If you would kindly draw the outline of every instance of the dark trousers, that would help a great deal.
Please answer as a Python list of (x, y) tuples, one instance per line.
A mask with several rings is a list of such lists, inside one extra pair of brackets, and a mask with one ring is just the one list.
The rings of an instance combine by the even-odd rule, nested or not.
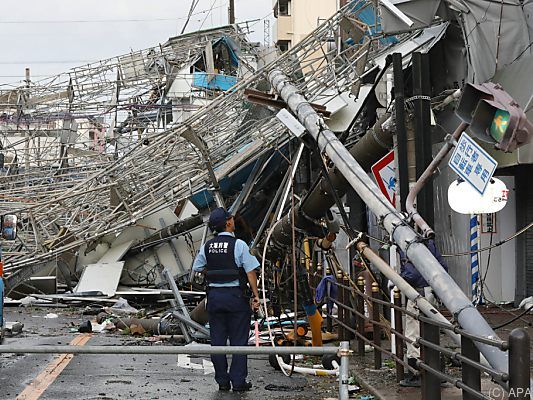
[[(228, 338), (231, 346), (247, 346), (250, 332), (251, 314), (249, 299), (244, 296), (241, 289), (237, 287), (229, 288), (210, 288), (208, 292), (207, 309), (209, 318), (211, 346), (226, 346)], [(228, 374), (228, 364), (226, 356), (222, 354), (218, 355), (212, 354), (211, 359), (214, 365), (215, 373), (215, 379), (218, 384), (227, 385), (230, 381), (234, 387), (242, 386), (245, 382), (247, 375), (247, 355), (233, 355), (230, 369)]]

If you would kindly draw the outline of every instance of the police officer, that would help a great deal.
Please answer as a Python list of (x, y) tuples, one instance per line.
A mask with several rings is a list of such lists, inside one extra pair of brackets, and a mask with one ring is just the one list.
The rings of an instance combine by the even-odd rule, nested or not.
[[(209, 218), (209, 226), (217, 235), (202, 246), (193, 264), (193, 271), (204, 273), (208, 284), (207, 291), (207, 309), (209, 318), (211, 346), (226, 346), (228, 338), (231, 346), (247, 346), (249, 336), (252, 310), (257, 311), (259, 307), (259, 297), (255, 269), (260, 265), (257, 259), (251, 255), (247, 244), (234, 236), (235, 225), (233, 216), (220, 206), (212, 211)], [(247, 373), (247, 355), (233, 355), (229, 374), (226, 355), (214, 353), (211, 357), (215, 370), (215, 379), (221, 391), (229, 391), (231, 387), (236, 392), (249, 391), (253, 385), (246, 381)], [(248, 283), (253, 295), (251, 304), (248, 292)]]

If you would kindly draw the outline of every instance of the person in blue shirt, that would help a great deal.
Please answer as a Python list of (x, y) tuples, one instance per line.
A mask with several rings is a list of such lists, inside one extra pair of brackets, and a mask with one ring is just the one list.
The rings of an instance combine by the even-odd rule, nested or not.
[[(433, 305), (436, 305), (436, 299), (432, 289), (421, 274), (407, 257), (403, 251), (399, 251), (401, 269), (400, 276), (404, 279)], [(420, 330), (418, 320), (406, 314), (404, 335), (414, 340), (420, 336)], [(408, 363), (412, 368), (417, 369), (417, 360), (420, 356), (420, 350), (410, 342), (406, 342), (407, 352), (407, 359)], [(448, 272), (448, 268), (433, 239), (430, 239), (424, 242), (426, 246), (441, 265), (446, 272)], [(421, 387), (420, 375), (415, 375), (408, 371), (406, 379), (402, 380), (400, 383), (401, 386), (410, 387)], [(414, 302), (408, 299), (407, 304), (407, 310), (418, 315), (419, 311)]]
[[(257, 311), (260, 305), (256, 274), (255, 269), (260, 265), (257, 259), (251, 255), (247, 243), (234, 237), (235, 225), (233, 216), (220, 206), (211, 212), (208, 223), (211, 229), (218, 234), (203, 245), (193, 263), (193, 271), (204, 273), (207, 283), (207, 308), (209, 319), (211, 346), (226, 346), (228, 339), (231, 346), (247, 346), (249, 336), (252, 310)], [(235, 392), (249, 391), (253, 385), (246, 381), (247, 375), (247, 355), (233, 355), (229, 373), (226, 355), (212, 354), (211, 358), (215, 371), (215, 379), (221, 391), (229, 391), (232, 387)], [(248, 284), (253, 296), (251, 304), (248, 294)]]

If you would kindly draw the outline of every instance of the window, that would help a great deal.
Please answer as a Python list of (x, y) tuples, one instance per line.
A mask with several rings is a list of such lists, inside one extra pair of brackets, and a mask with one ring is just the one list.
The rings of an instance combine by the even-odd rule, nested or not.
[(291, 14), (290, 10), (291, 2), (290, 0), (279, 0), (278, 3), (278, 15), (283, 16), (290, 16)]
[(277, 46), (282, 53), (283, 53), (289, 50), (291, 46), (291, 41), (287, 40), (280, 40), (277, 42)]

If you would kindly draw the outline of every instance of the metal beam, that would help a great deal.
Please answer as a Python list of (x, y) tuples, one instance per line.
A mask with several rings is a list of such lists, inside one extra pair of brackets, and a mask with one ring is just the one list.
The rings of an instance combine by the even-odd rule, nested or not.
[[(368, 176), (364, 170), (337, 138), (324, 122), (309, 105), (306, 99), (280, 70), (275, 69), (268, 72), (268, 78), (273, 87), (281, 96), (318, 144), (320, 150), (326, 153), (342, 174), (376, 216), (395, 242), (405, 253), (443, 302), (465, 331), (484, 337), (499, 338), (497, 335), (453, 280), (443, 269), (427, 247), (421, 242), (419, 237), (406, 221), (401, 213), (397, 212), (382, 194), (377, 186)], [(506, 372), (508, 371), (508, 354), (487, 344), (476, 343), (477, 347), (493, 368)]]
[(393, 63), (394, 85), (394, 90), (395, 108), (394, 108), (396, 123), (396, 133), (397, 147), (396, 152), (398, 172), (399, 182), (399, 190), (400, 194), (399, 198), (400, 204), (400, 208), (405, 212), (406, 201), (409, 191), (407, 137), (405, 111), (405, 99), (403, 74), (402, 53), (395, 53), (392, 55)]
[(339, 348), (330, 346), (318, 347), (295, 346), (287, 347), (266, 347), (244, 346), (200, 346), (196, 345), (184, 346), (76, 346), (62, 345), (16, 346), (0, 345), (0, 354), (4, 353), (29, 354), (155, 354), (159, 355), (178, 354), (195, 354), (199, 355), (222, 354), (275, 354), (279, 355), (302, 354), (317, 356), (328, 354), (338, 354)]

